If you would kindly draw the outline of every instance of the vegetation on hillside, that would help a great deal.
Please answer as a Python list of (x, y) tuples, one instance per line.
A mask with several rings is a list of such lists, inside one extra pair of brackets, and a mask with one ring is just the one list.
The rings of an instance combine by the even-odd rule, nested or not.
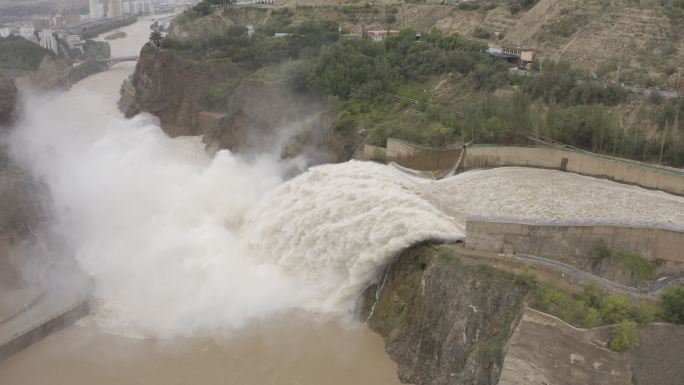
[[(234, 25), (221, 32), (184, 40), (164, 38), (161, 46), (189, 59), (207, 61), (228, 61), (239, 65), (247, 72), (286, 62), (291, 62), (283, 80), (298, 92), (316, 94), (329, 100), (329, 114), (333, 115), (333, 128), (352, 144), (361, 135), (370, 144), (384, 146), (388, 136), (432, 146), (441, 146), (461, 141), (527, 145), (531, 136), (553, 140), (596, 152), (647, 161), (656, 161), (677, 166), (684, 165), (684, 119), (677, 118), (684, 108), (683, 100), (654, 100), (652, 114), (638, 119), (648, 119), (657, 126), (655, 133), (639, 120), (624, 124), (616, 110), (633, 98), (623, 87), (594, 79), (588, 73), (571, 68), (567, 63), (544, 61), (544, 68), (534, 68), (540, 76), (520, 76), (509, 71), (510, 64), (484, 53), (484, 44), (456, 35), (447, 36), (435, 30), (422, 34), (422, 41), (416, 42), (415, 32), (408, 29), (382, 43), (371, 43), (368, 39), (339, 41), (338, 23), (325, 20), (311, 20), (298, 24), (293, 22), (293, 10), (286, 9), (270, 11), (269, 22), (258, 27), (255, 36), (248, 37), (244, 26)], [(434, 92), (436, 82), (446, 82), (466, 97), (455, 97)], [(220, 106), (231, 88), (218, 85), (223, 91), (211, 89), (212, 108)], [(230, 17), (241, 11), (235, 7), (212, 8), (207, 11)], [(200, 17), (202, 12), (196, 7), (180, 17), (180, 21)], [(536, 2), (520, 1), (522, 7), (532, 6)], [(289, 35), (275, 37), (276, 32)]]
[(85, 60), (92, 60), (105, 59), (111, 57), (111, 48), (109, 42), (96, 41), (88, 39), (83, 46), (83, 55)]
[(602, 239), (597, 242), (595, 247), (594, 256), (598, 259), (598, 263), (602, 263), (608, 261), (621, 268), (630, 274), (634, 281), (638, 283), (647, 283), (651, 282), (655, 279), (655, 275), (652, 264), (640, 255), (632, 252), (622, 251), (613, 251), (608, 248), (605, 241)]
[(684, 287), (680, 286), (672, 287), (665, 290), (661, 297), (661, 311), (663, 319), (669, 322), (680, 324), (684, 324)]
[(22, 37), (14, 36), (9, 36), (4, 38), (0, 37), (0, 70), (37, 70), (44, 56), (48, 55), (53, 56), (51, 52), (34, 43), (27, 40)]

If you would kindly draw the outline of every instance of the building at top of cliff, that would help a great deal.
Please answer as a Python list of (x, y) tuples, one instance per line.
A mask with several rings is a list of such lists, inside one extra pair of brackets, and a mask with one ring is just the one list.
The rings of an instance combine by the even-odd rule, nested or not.
[(387, 38), (393, 36), (397, 36), (399, 35), (399, 31), (395, 30), (380, 30), (376, 31), (367, 31), (367, 35), (371, 41), (376, 42), (382, 42)]
[(59, 53), (59, 48), (56, 39), (53, 34), (53, 29), (43, 29), (38, 32), (39, 39), (39, 43), (42, 47), (52, 51), (55, 53)]
[(106, 15), (104, 13), (105, 9), (104, 4), (99, 0), (89, 0), (89, 14), (91, 19), (95, 19), (102, 18)]
[(108, 7), (108, 11), (107, 16), (110, 17), (115, 17), (122, 16), (123, 14), (122, 1), (120, 0), (110, 0)]
[(53, 26), (52, 17), (48, 15), (32, 15), (31, 18), (31, 23), (33, 27), (33, 28), (38, 29), (51, 28), (49, 27)]

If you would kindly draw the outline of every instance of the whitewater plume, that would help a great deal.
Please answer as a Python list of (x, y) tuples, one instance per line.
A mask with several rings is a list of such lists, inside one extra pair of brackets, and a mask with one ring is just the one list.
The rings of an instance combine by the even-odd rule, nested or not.
[(416, 184), (388, 166), (365, 162), (352, 161), (342, 164), (318, 166), (278, 187), (273, 193), (269, 193), (250, 214), (245, 236), (248, 246), (264, 260), (274, 263), (307, 284), (307, 289), (316, 289), (306, 306), (311, 310), (333, 311), (348, 308), (388, 262), (402, 250), (416, 243), (427, 240), (452, 241), (463, 240), (464, 232), (461, 226), (420, 197), (420, 190)]
[(390, 167), (360, 162), (317, 167), (284, 183), (283, 172), (290, 167), (273, 154), (245, 159), (223, 150), (209, 158), (198, 138), (168, 138), (154, 117), (143, 114), (127, 120), (115, 108), (114, 91), (129, 69), (114, 69), (79, 82), (69, 91), (54, 98), (33, 98), (26, 103), (39, 106), (20, 123), (10, 140), (14, 157), (47, 184), (56, 211), (54, 228), (67, 242), (81, 269), (93, 278), (96, 303), (95, 318), (104, 327), (113, 332), (146, 336), (167, 336), (230, 332), (253, 320), (293, 308), (347, 314), (354, 300), (396, 253), (412, 243), (431, 238), (450, 240), (462, 237), (461, 228), (422, 199), (412, 187), (412, 182), (400, 177)]

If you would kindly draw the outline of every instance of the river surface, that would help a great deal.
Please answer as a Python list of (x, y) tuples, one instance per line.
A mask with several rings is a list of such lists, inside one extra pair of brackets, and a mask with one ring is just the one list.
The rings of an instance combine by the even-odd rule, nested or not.
[[(166, 307), (156, 306), (154, 296), (133, 305), (127, 296), (112, 297), (140, 311), (147, 322), (119, 322), (126, 314), (115, 314), (118, 303), (99, 300), (92, 315), (0, 363), (0, 384), (23, 385), (196, 384), (398, 384), (395, 365), (385, 353), (382, 339), (365, 326), (346, 317), (301, 311), (279, 311), (292, 303), (276, 292), (283, 286), (266, 282), (248, 284), (240, 281), (271, 277), (263, 269), (250, 274), (251, 267), (234, 262), (232, 275), (191, 277), (186, 270), (174, 270), (165, 282), (155, 280), (154, 274), (138, 279), (132, 275), (145, 267), (139, 266), (125, 273), (131, 280), (116, 286), (115, 290), (139, 290), (131, 297), (145, 297), (144, 291), (154, 286), (184, 286), (175, 274), (184, 274), (186, 289), (227, 291), (231, 294), (199, 298), (196, 290), (185, 297), (172, 289), (169, 294), (177, 298)], [(43, 115), (23, 124), (20, 129), (39, 133), (38, 138), (19, 136), (30, 150), (45, 148), (47, 159), (26, 158), (35, 165), (34, 172), (47, 180), (56, 203), (65, 205), (63, 225), (94, 242), (78, 244), (82, 258), (78, 260), (88, 272), (103, 278), (101, 296), (108, 298), (111, 281), (122, 279), (120, 275), (101, 275), (101, 269), (119, 269), (111, 261), (131, 257), (121, 263), (135, 265), (138, 254), (157, 255), (159, 250), (150, 250), (155, 231), (161, 233), (173, 226), (160, 217), (172, 212), (191, 224), (189, 228), (176, 229), (170, 237), (194, 231), (199, 244), (186, 247), (170, 241), (168, 233), (158, 242), (181, 248), (180, 254), (193, 253), (202, 254), (215, 237), (231, 238), (232, 233), (219, 230), (226, 223), (197, 223), (186, 210), (202, 211), (202, 207), (181, 207), (177, 200), (212, 200), (211, 189), (204, 185), (191, 192), (180, 190), (179, 174), (200, 184), (216, 180), (207, 169), (213, 163), (202, 151), (202, 145), (197, 138), (167, 139), (149, 116), (130, 122), (125, 121), (115, 106), (121, 82), (134, 70), (134, 63), (121, 63), (104, 72), (85, 79), (67, 92), (55, 96)], [(217, 186), (222, 191), (240, 189), (236, 195), (225, 193), (229, 202), (220, 201), (241, 214), (240, 195), (260, 194), (282, 181), (270, 164), (263, 173), (255, 172), (249, 176), (265, 178), (265, 182), (249, 189), (239, 174)], [(128, 37), (111, 41), (112, 56), (136, 55), (149, 36), (149, 20), (122, 28)], [(112, 260), (85, 257), (90, 247), (106, 248), (111, 247), (96, 234), (87, 230), (89, 226), (102, 227), (119, 243), (131, 243), (131, 249), (117, 248)], [(137, 147), (161, 160), (157, 167), (136, 176)], [(220, 287), (200, 285), (213, 279), (231, 281)], [(135, 188), (109, 193), (118, 186), (137, 183)], [(136, 240), (134, 233), (150, 232), (146, 241)], [(92, 158), (69, 157), (90, 152), (96, 153)], [(131, 222), (139, 225), (129, 234), (120, 227), (132, 227)], [(221, 242), (215, 247), (230, 249), (234, 244)], [(117, 222), (102, 221), (124, 212)], [(155, 206), (156, 200), (166, 200), (169, 206)], [(164, 275), (163, 266), (156, 266), (157, 275)], [(260, 309), (259, 301), (269, 303), (266, 310)], [(197, 221), (214, 221), (216, 217), (209, 216)], [(123, 170), (122, 175), (113, 175), (118, 166)], [(225, 313), (220, 316), (222, 303), (227, 303)], [(178, 265), (188, 265), (191, 259), (183, 259)], [(189, 324), (180, 319), (196, 316)], [(149, 216), (154, 230), (145, 226)], [(194, 328), (202, 330), (197, 333), (183, 333)], [(231, 222), (231, 215), (227, 214), (221, 220)], [(204, 230), (218, 234), (199, 235)], [(92, 170), (83, 163), (94, 163)], [(68, 180), (63, 186), (56, 179)], [(218, 251), (210, 250), (212, 259)], [(194, 306), (205, 301), (207, 306)]]

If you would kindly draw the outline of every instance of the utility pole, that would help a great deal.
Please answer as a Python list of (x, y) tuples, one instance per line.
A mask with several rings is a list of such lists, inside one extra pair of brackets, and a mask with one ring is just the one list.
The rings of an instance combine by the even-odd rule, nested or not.
[(681, 68), (678, 73), (676, 84), (675, 91), (678, 92), (679, 92), (679, 88), (681, 73)]
[(542, 75), (543, 71), (543, 57), (540, 57), (540, 76)]
[(668, 129), (669, 121), (666, 120), (666, 121), (663, 132), (663, 136), (661, 142), (661, 146), (660, 151), (658, 164), (662, 164), (662, 158), (664, 147), (665, 140), (666, 138)]
[(594, 73), (595, 75), (595, 79), (598, 79), (598, 60), (595, 60), (595, 69)]
[(618, 64), (618, 67), (616, 80), (616, 84), (619, 85), (619, 78), (621, 66), (621, 64)]

